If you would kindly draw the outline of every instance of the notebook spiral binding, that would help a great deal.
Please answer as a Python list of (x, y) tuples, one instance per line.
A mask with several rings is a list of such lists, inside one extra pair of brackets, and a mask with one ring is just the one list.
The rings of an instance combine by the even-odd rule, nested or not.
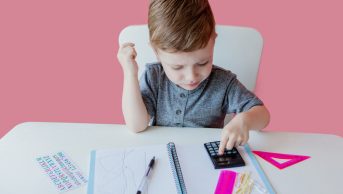
[(178, 194), (187, 194), (186, 188), (183, 177), (180, 164), (178, 158), (176, 150), (175, 145), (173, 142), (169, 142), (167, 145), (167, 147), (169, 159), (172, 169), (174, 179), (177, 189)]

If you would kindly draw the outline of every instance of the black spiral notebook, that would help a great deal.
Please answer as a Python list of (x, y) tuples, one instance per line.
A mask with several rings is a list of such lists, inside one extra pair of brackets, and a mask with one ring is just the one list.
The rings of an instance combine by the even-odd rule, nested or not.
[[(156, 194), (164, 193), (165, 194), (173, 194), (214, 193), (221, 169), (214, 169), (212, 162), (203, 144), (185, 145), (181, 145), (171, 142), (165, 145), (145, 146), (141, 147), (121, 148), (95, 150), (91, 152), (91, 155), (88, 186), (88, 194), (117, 193), (135, 193), (151, 158), (155, 156), (155, 164), (149, 176), (148, 184), (143, 193)], [(229, 168), (237, 172), (243, 172), (250, 171), (252, 177), (268, 190), (269, 193), (274, 193), (272, 188), (265, 175), (259, 166), (255, 158), (251, 153), (250, 149), (247, 145), (245, 148), (238, 148), (246, 164), (242, 167)]]

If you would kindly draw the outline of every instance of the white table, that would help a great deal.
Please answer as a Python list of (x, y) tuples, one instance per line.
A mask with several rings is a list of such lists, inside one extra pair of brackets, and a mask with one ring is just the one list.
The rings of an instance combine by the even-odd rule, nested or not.
[[(18, 125), (0, 140), (0, 194), (37, 194), (41, 193), (48, 194), (59, 193), (39, 167), (35, 160), (36, 157), (60, 151), (66, 152), (88, 177), (90, 151), (95, 149), (158, 144), (165, 144), (170, 141), (177, 143), (188, 144), (220, 140), (220, 129), (152, 127), (142, 133), (135, 134), (129, 131), (124, 125), (104, 124), (82, 124), (60, 123), (38, 123), (31, 122)], [(278, 132), (251, 132), (249, 143), (253, 150), (305, 155), (311, 156), (311, 158), (287, 168), (280, 170), (256, 156), (277, 193), (286, 194), (320, 194), (324, 193), (337, 194), (342, 193), (343, 173), (343, 143), (342, 138), (334, 135)], [(66, 192), (70, 194), (86, 194), (87, 186)]]

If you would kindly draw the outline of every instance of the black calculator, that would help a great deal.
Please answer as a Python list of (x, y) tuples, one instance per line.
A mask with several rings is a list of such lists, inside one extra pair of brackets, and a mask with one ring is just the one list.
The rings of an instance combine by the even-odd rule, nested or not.
[(210, 157), (215, 169), (219, 169), (226, 168), (234, 167), (245, 166), (245, 163), (243, 159), (237, 149), (234, 147), (230, 150), (225, 149), (224, 154), (222, 155), (218, 155), (219, 145), (220, 145), (220, 141), (216, 141), (214, 142), (209, 142), (204, 144), (205, 148), (207, 151)]

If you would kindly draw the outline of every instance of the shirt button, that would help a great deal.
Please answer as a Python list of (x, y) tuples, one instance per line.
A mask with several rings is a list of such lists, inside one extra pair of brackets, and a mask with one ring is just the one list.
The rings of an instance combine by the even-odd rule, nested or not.
[(176, 113), (178, 115), (179, 115), (183, 112), (181, 110), (177, 110)]
[(185, 98), (187, 96), (183, 93), (181, 93), (180, 96), (181, 98)]

